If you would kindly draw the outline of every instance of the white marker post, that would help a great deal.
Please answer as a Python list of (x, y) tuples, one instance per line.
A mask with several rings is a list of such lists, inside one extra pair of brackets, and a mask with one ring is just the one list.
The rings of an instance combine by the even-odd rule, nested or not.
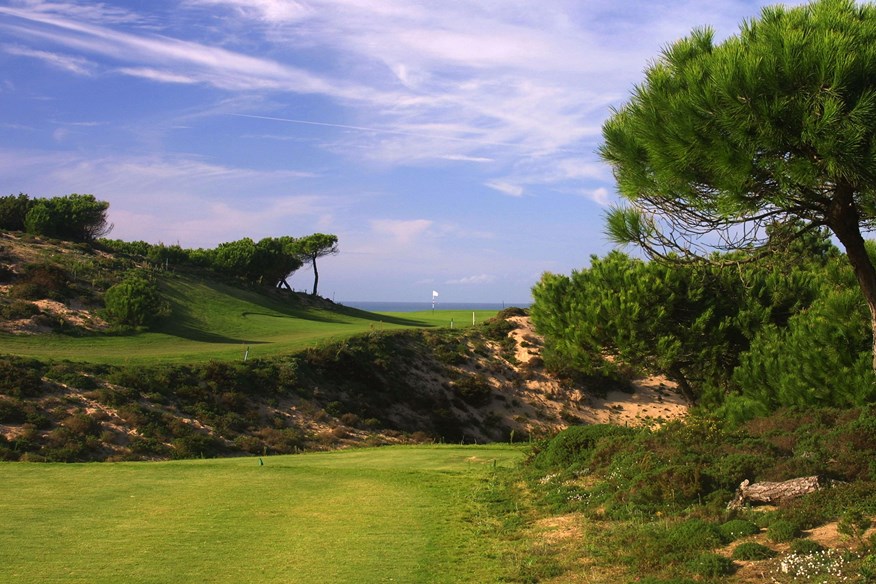
[(437, 291), (433, 290), (432, 293), (432, 312), (434, 313), (436, 301), (436, 299), (439, 295)]

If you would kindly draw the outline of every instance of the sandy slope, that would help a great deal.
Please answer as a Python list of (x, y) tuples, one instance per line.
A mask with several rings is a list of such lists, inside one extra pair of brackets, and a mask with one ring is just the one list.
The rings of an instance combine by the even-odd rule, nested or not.
[(509, 333), (516, 343), (516, 363), (510, 363), (511, 375), (496, 373), (492, 380), (494, 387), (504, 398), (495, 405), (490, 413), (504, 419), (507, 425), (535, 435), (549, 434), (573, 424), (592, 423), (611, 423), (623, 425), (635, 425), (659, 423), (684, 416), (688, 409), (688, 405), (673, 383), (662, 377), (648, 377), (632, 380), (633, 392), (605, 391), (597, 387), (576, 386), (553, 377), (539, 364), (543, 340), (535, 331), (529, 317), (519, 316), (510, 318), (518, 327)]

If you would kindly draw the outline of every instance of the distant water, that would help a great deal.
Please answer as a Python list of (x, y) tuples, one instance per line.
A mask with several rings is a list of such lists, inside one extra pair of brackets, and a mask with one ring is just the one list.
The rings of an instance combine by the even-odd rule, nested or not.
[[(432, 302), (368, 302), (346, 301), (339, 303), (345, 306), (373, 312), (414, 312), (432, 310)], [(460, 303), (449, 302), (445, 303), (435, 302), (435, 310), (499, 310), (510, 307), (528, 308), (531, 303)]]

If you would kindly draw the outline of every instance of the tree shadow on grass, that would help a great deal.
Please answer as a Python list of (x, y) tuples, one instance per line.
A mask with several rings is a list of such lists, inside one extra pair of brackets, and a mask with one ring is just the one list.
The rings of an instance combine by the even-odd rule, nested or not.
[[(297, 296), (280, 297), (202, 279), (198, 284), (207, 286), (220, 296), (231, 297), (242, 303), (244, 310), (235, 313), (243, 318), (254, 316), (281, 319), (294, 319), (338, 325), (350, 325), (349, 319), (376, 322), (392, 325), (414, 327), (433, 327), (434, 324), (424, 321), (377, 314), (336, 304), (323, 299), (316, 299), (312, 305), (310, 299)], [(193, 282), (181, 281), (177, 285), (169, 282), (162, 286), (162, 291), (171, 306), (171, 316), (156, 328), (166, 334), (201, 342), (231, 344), (260, 344), (255, 342), (226, 335), (210, 330), (209, 325), (194, 311), (191, 295), (197, 291), (192, 286)], [(245, 310), (247, 304), (255, 310)]]

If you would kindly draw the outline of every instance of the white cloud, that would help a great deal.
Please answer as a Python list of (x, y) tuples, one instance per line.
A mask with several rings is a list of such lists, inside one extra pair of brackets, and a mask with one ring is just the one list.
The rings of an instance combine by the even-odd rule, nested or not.
[(448, 155), (440, 156), (441, 159), (452, 161), (471, 162), (478, 163), (485, 163), (494, 162), (496, 159), (485, 157), (471, 156), (459, 154), (455, 154), (453, 155)]
[(488, 284), (492, 283), (496, 280), (495, 276), (487, 274), (478, 274), (480, 275), (475, 275), (447, 281), (446, 284), (451, 285), (475, 285)]
[[(139, 34), (124, 32), (71, 19), (67, 17), (36, 10), (23, 10), (0, 7), (0, 13), (19, 18), (33, 25), (23, 32), (26, 36), (106, 58), (145, 65), (145, 69), (136, 67), (120, 68), (128, 71), (151, 70), (153, 80), (178, 82), (180, 76), (228, 90), (262, 90), (291, 91), (303, 93), (322, 93), (339, 97), (347, 95), (355, 97), (361, 90), (339, 80), (329, 80), (300, 68), (214, 46), (152, 34)], [(157, 75), (160, 70), (164, 77)]]
[(239, 16), (255, 18), (271, 23), (284, 23), (295, 22), (313, 15), (313, 10), (309, 8), (303, 3), (292, 0), (187, 0), (187, 4), (195, 6), (199, 5), (208, 6), (224, 5), (234, 9)]
[(130, 76), (143, 78), (162, 83), (169, 83), (190, 84), (197, 83), (196, 79), (190, 76), (156, 69), (148, 67), (122, 67), (115, 70), (119, 73)]
[(497, 180), (486, 183), (489, 188), (496, 190), (504, 194), (514, 197), (521, 197), (524, 193), (524, 188), (521, 186), (502, 181)]
[(608, 206), (610, 202), (610, 195), (608, 189), (603, 187), (599, 187), (590, 193), (590, 197), (593, 201), (602, 206)]
[(432, 226), (433, 222), (426, 219), (406, 220), (377, 219), (370, 221), (372, 231), (378, 234), (390, 236), (397, 244), (409, 244), (426, 232)]
[(93, 63), (84, 58), (40, 50), (36, 50), (18, 46), (10, 45), (5, 45), (2, 48), (6, 53), (17, 56), (33, 58), (38, 59), (54, 67), (77, 75), (88, 76), (92, 75), (95, 67)]

